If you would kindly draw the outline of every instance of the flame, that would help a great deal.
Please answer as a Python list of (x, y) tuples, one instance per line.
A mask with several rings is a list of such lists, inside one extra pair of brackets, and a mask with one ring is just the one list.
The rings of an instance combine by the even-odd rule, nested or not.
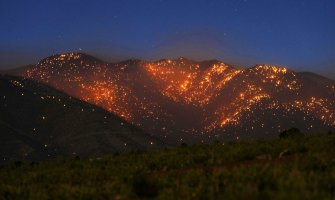
[[(26, 77), (38, 80), (49, 84), (83, 100), (102, 107), (109, 111), (113, 112), (131, 122), (138, 125), (148, 122), (162, 121), (168, 123), (166, 120), (175, 118), (172, 111), (162, 103), (162, 96), (170, 101), (163, 100), (166, 105), (170, 102), (189, 106), (191, 110), (201, 113), (201, 121), (202, 131), (209, 132), (217, 128), (222, 128), (232, 125), (239, 125), (244, 114), (252, 111), (255, 106), (268, 99), (267, 109), (285, 109), (288, 113), (293, 109), (299, 110), (310, 116), (316, 116), (327, 124), (335, 125), (334, 105), (334, 99), (312, 97), (308, 99), (299, 98), (299, 90), (304, 87), (293, 72), (286, 68), (264, 65), (259, 65), (254, 68), (241, 70), (230, 67), (222, 62), (218, 62), (208, 67), (201, 67), (199, 63), (188, 61), (184, 59), (172, 60), (165, 60), (154, 62), (141, 62), (136, 64), (128, 63), (121, 63), (113, 65), (97, 62), (85, 62), (80, 54), (62, 54), (44, 60), (35, 67), (27, 70)], [(278, 104), (276, 95), (284, 91), (293, 99)], [(328, 90), (335, 91), (334, 86), (328, 86)], [(18, 82), (12, 84), (19, 86)], [(189, 130), (194, 131), (192, 126)], [(158, 129), (162, 130), (163, 125)], [(226, 102), (221, 104), (217, 102)]]

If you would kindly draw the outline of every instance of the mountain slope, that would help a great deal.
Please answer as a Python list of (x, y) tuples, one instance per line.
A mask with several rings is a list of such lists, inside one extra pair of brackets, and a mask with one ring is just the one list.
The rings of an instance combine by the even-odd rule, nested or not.
[(152, 148), (162, 147), (163, 143), (150, 135), (135, 127), (118, 117), (103, 109), (81, 101), (47, 86), (33, 81), (11, 76), (0, 76), (0, 163), (15, 160), (37, 160), (49, 158), (75, 156), (91, 156), (107, 154), (119, 151), (140, 150)]
[(200, 140), (202, 141), (225, 138), (234, 139), (242, 137), (265, 136), (270, 133), (269, 137), (274, 137), (280, 132), (291, 127), (296, 126), (306, 132), (327, 131), (335, 128), (335, 82), (331, 80), (315, 75), (295, 72), (283, 67), (260, 65), (246, 69), (237, 69), (217, 60), (198, 62), (182, 58), (173, 60), (165, 59), (153, 62), (137, 60), (130, 60), (119, 63), (106, 63), (84, 54), (72, 53), (56, 55), (45, 59), (24, 72), (20, 75), (46, 83), (82, 100), (98, 105), (114, 113), (132, 123), (141, 127), (147, 131), (176, 142)]

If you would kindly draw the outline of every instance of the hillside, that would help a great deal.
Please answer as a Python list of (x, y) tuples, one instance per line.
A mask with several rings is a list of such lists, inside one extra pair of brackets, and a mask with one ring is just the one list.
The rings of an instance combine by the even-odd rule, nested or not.
[(335, 135), (320, 135), (312, 137), (296, 137), (266, 141), (255, 141), (231, 143), (217, 143), (209, 145), (182, 146), (174, 149), (148, 152), (144, 153), (121, 154), (97, 159), (70, 160), (35, 163), (17, 163), (0, 169), (0, 195), (6, 199), (148, 199), (152, 198), (157, 199), (305, 199), (333, 199), (335, 194), (335, 163), (333, 157), (335, 149)]
[(118, 63), (107, 63), (81, 53), (58, 54), (44, 59), (35, 66), (20, 71), (19, 75), (45, 83), (80, 99), (99, 106), (142, 128), (148, 132), (157, 135), (168, 142), (175, 144), (185, 142), (223, 140), (234, 140), (242, 138), (275, 138), (279, 132), (292, 127), (297, 127), (308, 133), (322, 131), (335, 130), (335, 81), (310, 73), (298, 73), (284, 67), (261, 65), (246, 69), (237, 69), (217, 60), (198, 62), (182, 58), (173, 60), (165, 59), (153, 62), (138, 60), (129, 60)]
[(18, 160), (42, 160), (50, 158), (85, 157), (91, 156), (93, 157), (118, 152), (140, 150), (163, 147), (163, 143), (141, 130), (131, 125), (122, 119), (108, 112), (103, 109), (71, 97), (61, 92), (50, 87), (37, 82), (17, 77), (0, 75), (0, 164), (11, 162)]

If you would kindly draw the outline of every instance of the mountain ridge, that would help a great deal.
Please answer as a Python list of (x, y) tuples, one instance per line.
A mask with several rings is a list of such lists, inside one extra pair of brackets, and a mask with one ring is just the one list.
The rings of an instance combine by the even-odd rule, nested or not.
[(130, 124), (124, 120), (101, 108), (67, 95), (49, 86), (28, 79), (5, 75), (7, 76), (0, 75), (0, 89), (1, 93), (0, 100), (0, 164), (10, 162), (17, 160), (43, 160), (53, 158), (64, 158), (77, 156), (86, 157), (105, 155), (117, 152), (142, 150), (165, 147), (167, 145), (157, 138)]
[(102, 59), (98, 58), (87, 53), (79, 52), (70, 52), (66, 53), (57, 53), (42, 59), (35, 64), (31, 64), (11, 69), (4, 70), (0, 70), (0, 74), (9, 74), (20, 75), (22, 72), (22, 70), (26, 70), (38, 64), (47, 60), (58, 58), (58, 59), (64, 57), (64, 58), (69, 57), (63, 60), (69, 60), (82, 59), (89, 60), (106, 64), (114, 64), (119, 65), (123, 64), (146, 63), (154, 63), (174, 61), (189, 61), (193, 63), (204, 64), (212, 63), (213, 64), (218, 64), (222, 63), (232, 68), (242, 70), (246, 70), (256, 68), (260, 66), (271, 66), (279, 68), (285, 68), (291, 71), (298, 73), (309, 74), (313, 74), (330, 80), (335, 82), (335, 80), (324, 76), (314, 72), (306, 71), (296, 71), (284, 66), (270, 65), (263, 63), (256, 64), (250, 67), (236, 67), (225, 62), (221, 60), (216, 59), (202, 60), (197, 61), (185, 57), (169, 58), (163, 58), (156, 60), (145, 60), (134, 58), (124, 60), (116, 62), (107, 62)]
[[(117, 63), (108, 63), (91, 58), (82, 54), (72, 53), (68, 54), (59, 54), (45, 59), (34, 67), (22, 71), (19, 75), (45, 83), (80, 99), (100, 106), (149, 132), (159, 135), (165, 138), (172, 138), (176, 141), (191, 141), (198, 136), (200, 141), (212, 140), (217, 135), (217, 139), (226, 137), (228, 132), (236, 138), (249, 132), (254, 135), (259, 132), (272, 132), (272, 138), (279, 132), (296, 125), (303, 130), (309, 132), (315, 131), (317, 128), (323, 131), (333, 129), (335, 122), (334, 118), (335, 102), (334, 93), (335, 81), (320, 76), (297, 72), (284, 67), (258, 64), (251, 68), (241, 69), (235, 68), (219, 60), (202, 61), (198, 62), (183, 58), (173, 59), (163, 59), (155, 61), (129, 60)], [(250, 126), (243, 128), (242, 118), (251, 120)], [(283, 124), (279, 127), (271, 122), (272, 117), (278, 118), (277, 123)], [(252, 117), (259, 119), (254, 121)]]

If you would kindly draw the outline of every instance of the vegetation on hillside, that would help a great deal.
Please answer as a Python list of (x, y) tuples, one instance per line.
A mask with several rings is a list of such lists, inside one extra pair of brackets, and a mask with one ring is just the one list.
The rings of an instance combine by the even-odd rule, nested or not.
[(5, 76), (0, 75), (0, 165), (17, 160), (43, 160), (57, 157), (68, 158), (74, 155), (84, 156), (103, 155), (108, 155), (118, 151), (140, 150), (154, 148), (165, 147), (162, 141), (143, 131), (110, 112), (98, 107), (76, 99), (60, 91), (35, 81), (24, 79), (19, 77)]
[(139, 199), (144, 198), (167, 199), (335, 199), (335, 135), (330, 133), (326, 135), (289, 137), (268, 141), (243, 141), (235, 143), (223, 144), (218, 142), (210, 145), (196, 145), (192, 146), (182, 145), (178, 148), (147, 152), (138, 152), (122, 154), (116, 154), (112, 156), (95, 159), (86, 159), (74, 158), (70, 160), (63, 160), (34, 163), (15, 163), (10, 166), (3, 166), (0, 170), (0, 198), (5, 199)]

